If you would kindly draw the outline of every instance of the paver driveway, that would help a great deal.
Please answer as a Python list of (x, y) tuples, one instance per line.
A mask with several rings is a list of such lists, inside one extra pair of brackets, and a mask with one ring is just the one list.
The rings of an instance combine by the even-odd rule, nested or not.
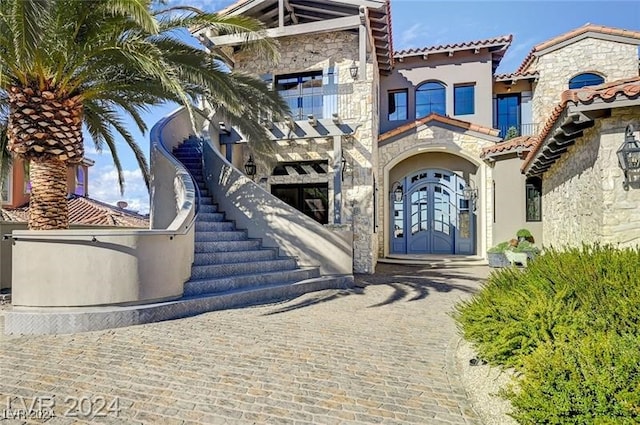
[[(487, 271), (484, 267), (432, 270), (421, 267), (379, 265), (377, 275), (358, 277), (355, 291), (313, 293), (286, 303), (207, 314), (175, 321), (84, 334), (0, 339), (0, 421), (35, 401), (36, 414), (46, 415), (53, 411), (57, 416), (45, 423), (90, 422), (94, 423), (207, 424), (331, 424), (336, 423), (359, 424), (478, 424), (455, 372), (453, 351), (457, 340), (455, 323), (448, 315), (454, 303), (474, 292)], [(7, 418), (5, 423), (25, 422)], [(83, 413), (95, 414), (99, 417), (83, 417)], [(28, 423), (42, 423), (32, 418)]]

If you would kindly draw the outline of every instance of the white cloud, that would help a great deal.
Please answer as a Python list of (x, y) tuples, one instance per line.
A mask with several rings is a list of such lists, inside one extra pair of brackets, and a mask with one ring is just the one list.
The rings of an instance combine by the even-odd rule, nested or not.
[(117, 176), (117, 172), (115, 167), (108, 167), (91, 168), (89, 176), (89, 196), (94, 199), (114, 205), (119, 201), (124, 201), (128, 203), (128, 209), (144, 214), (149, 213), (149, 195), (140, 171), (139, 169), (123, 170), (124, 182), (124, 194), (121, 196)]

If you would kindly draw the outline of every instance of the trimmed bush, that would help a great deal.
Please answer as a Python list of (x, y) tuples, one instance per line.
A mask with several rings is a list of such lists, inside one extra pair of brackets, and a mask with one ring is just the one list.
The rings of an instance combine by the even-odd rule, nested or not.
[(516, 410), (515, 416), (524, 423), (555, 423), (614, 424), (635, 423), (640, 414), (640, 377), (640, 287), (638, 275), (640, 253), (639, 249), (617, 249), (610, 246), (585, 246), (561, 251), (549, 249), (523, 270), (511, 268), (494, 271), (481, 291), (473, 299), (458, 305), (455, 315), (465, 338), (473, 342), (479, 355), (492, 364), (513, 367), (522, 374), (518, 390), (507, 393)]
[(525, 361), (525, 373), (518, 385), (504, 394), (511, 399), (515, 412), (514, 416), (520, 423), (533, 425), (546, 424), (614, 424), (619, 425), (640, 423), (640, 338), (636, 336), (620, 336), (615, 334), (598, 332), (583, 339), (539, 346)]

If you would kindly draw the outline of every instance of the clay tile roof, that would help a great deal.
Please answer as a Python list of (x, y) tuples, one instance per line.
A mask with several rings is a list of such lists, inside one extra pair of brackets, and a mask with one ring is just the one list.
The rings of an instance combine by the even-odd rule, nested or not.
[(525, 150), (529, 150), (533, 146), (535, 142), (535, 137), (526, 135), (513, 138), (506, 141), (495, 144), (495, 145), (483, 148), (482, 152), (481, 157), (484, 157), (493, 154), (512, 151), (520, 147), (524, 148)]
[(620, 94), (632, 99), (640, 98), (640, 77), (634, 77), (634, 78), (619, 80), (599, 85), (564, 91), (561, 96), (561, 102), (554, 108), (544, 124), (539, 134), (533, 138), (534, 147), (530, 152), (521, 168), (522, 172), (528, 167), (537, 153), (542, 147), (549, 134), (564, 111), (569, 101), (574, 103), (591, 104), (595, 99), (599, 98), (606, 102), (614, 102)]
[(379, 136), (378, 142), (382, 142), (395, 136), (399, 135), (416, 128), (429, 122), (434, 121), (451, 125), (466, 130), (484, 134), (495, 137), (499, 135), (499, 130), (482, 126), (468, 122), (445, 116), (433, 113), (416, 121), (414, 121), (403, 125), (386, 132)]
[(541, 43), (533, 47), (516, 72), (516, 73), (520, 73), (526, 70), (532, 63), (536, 53), (573, 38), (588, 32), (632, 38), (635, 39), (640, 40), (640, 32), (591, 24), (587, 24), (585, 25)]
[(527, 79), (534, 78), (538, 77), (538, 71), (524, 71), (526, 72), (518, 73), (519, 72), (500, 74), (496, 74), (494, 77), (495, 81), (507, 81)]
[(440, 52), (444, 52), (452, 50), (459, 50), (475, 48), (489, 47), (505, 45), (506, 48), (512, 41), (512, 35), (505, 35), (498, 37), (473, 41), (449, 44), (429, 46), (422, 48), (414, 48), (397, 51), (393, 55), (397, 57), (417, 55)]
[[(149, 228), (149, 221), (148, 217), (136, 213), (136, 212), (116, 207), (90, 198), (82, 197), (74, 197), (68, 200), (69, 210), (69, 220), (71, 224), (81, 224), (101, 226), (111, 226), (124, 227), (145, 228)], [(1, 216), (4, 221), (25, 222), (28, 220), (28, 206), (12, 209), (1, 209)]]

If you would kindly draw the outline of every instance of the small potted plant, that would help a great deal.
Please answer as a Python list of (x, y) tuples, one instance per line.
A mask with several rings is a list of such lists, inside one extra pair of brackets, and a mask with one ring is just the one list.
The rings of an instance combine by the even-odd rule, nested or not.
[(487, 252), (487, 259), (489, 267), (506, 267), (510, 264), (505, 255), (504, 252), (511, 247), (510, 242), (504, 241), (495, 246), (491, 248)]
[(518, 241), (518, 242), (527, 241), (531, 243), (532, 244), (535, 242), (533, 237), (531, 233), (528, 229), (522, 229), (518, 230), (516, 234)]

